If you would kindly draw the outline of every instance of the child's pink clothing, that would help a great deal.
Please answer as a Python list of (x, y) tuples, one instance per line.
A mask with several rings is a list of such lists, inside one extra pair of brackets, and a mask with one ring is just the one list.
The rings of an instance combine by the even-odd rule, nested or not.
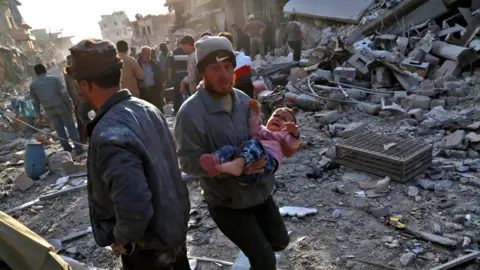
[(261, 124), (261, 119), (260, 114), (250, 109), (249, 122), (249, 130), (250, 136), (254, 139), (259, 140), (267, 152), (268, 151), (277, 161), (279, 166), (282, 164), (284, 155), (283, 156), (282, 148), (280, 142), (284, 141), (289, 147), (293, 149), (297, 149), (301, 144), (301, 140), (294, 137), (288, 132), (272, 132), (266, 129), (266, 127)]

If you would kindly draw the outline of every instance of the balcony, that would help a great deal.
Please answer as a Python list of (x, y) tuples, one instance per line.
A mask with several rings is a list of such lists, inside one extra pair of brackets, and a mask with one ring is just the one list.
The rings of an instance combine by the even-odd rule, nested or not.
[(10, 34), (15, 41), (26, 41), (35, 40), (35, 37), (30, 33), (29, 28), (21, 26), (18, 28), (10, 29)]

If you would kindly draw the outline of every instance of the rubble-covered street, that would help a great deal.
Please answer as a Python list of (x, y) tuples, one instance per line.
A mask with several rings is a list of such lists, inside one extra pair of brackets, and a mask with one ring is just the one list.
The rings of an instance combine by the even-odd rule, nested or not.
[[(255, 85), (265, 121), (275, 107), (286, 106), (294, 108), (303, 144), (294, 156), (286, 159), (276, 174), (277, 182), (274, 197), (282, 212), (290, 235), (290, 245), (280, 254), (279, 269), (391, 269), (474, 270), (480, 268), (480, 66), (477, 61), (480, 48), (480, 1), (429, 0), (371, 1), (354, 7), (359, 19), (331, 18), (325, 15), (300, 13), (302, 29), (308, 41), (308, 48), (303, 49), (301, 62), (293, 62), (288, 48), (280, 48), (263, 60), (253, 60)], [(57, 253), (92, 267), (80, 266), (73, 269), (121, 269), (120, 261), (109, 248), (98, 247), (91, 232), (87, 193), (86, 154), (74, 155), (64, 152), (48, 123), (35, 122), (36, 131), (29, 133), (11, 105), (15, 96), (26, 95), (26, 85), (18, 84), (3, 100), (0, 154), (0, 210), (11, 216), (48, 241)], [(240, 250), (220, 232), (210, 216), (197, 178), (184, 175), (190, 193), (191, 209), (187, 244), (189, 257), (198, 270), (230, 269), (247, 270), (238, 258)], [(41, 143), (44, 147), (48, 165), (39, 180), (31, 180), (26, 176), (24, 167), (27, 148)], [(165, 115), (172, 130), (175, 123), (175, 116)], [(296, 9), (286, 4), (285, 11)]]

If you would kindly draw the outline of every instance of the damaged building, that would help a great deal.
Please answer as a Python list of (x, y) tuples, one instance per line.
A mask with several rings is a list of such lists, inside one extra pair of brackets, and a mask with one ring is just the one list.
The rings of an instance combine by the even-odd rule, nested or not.
[(261, 0), (257, 1), (251, 0), (167, 0), (165, 4), (171, 11), (175, 11), (175, 21), (171, 28), (172, 34), (179, 29), (192, 29), (195, 34), (200, 34), (205, 31), (216, 32), (231, 31), (230, 25), (235, 24), (242, 26), (246, 24), (248, 15), (253, 14), (260, 18), (271, 21), (276, 27), (276, 31), (280, 29), (286, 22), (283, 12), (283, 9), (288, 0)]

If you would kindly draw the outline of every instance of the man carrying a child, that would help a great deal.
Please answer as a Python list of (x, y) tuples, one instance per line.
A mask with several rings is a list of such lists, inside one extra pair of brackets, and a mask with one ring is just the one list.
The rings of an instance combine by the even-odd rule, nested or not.
[(284, 222), (272, 197), (275, 181), (274, 172), (280, 166), (283, 156), (292, 156), (300, 144), (298, 127), (295, 123), (295, 118), (292, 111), (285, 108), (275, 112), (266, 127), (261, 126), (260, 121), (258, 104), (241, 91), (233, 88), (233, 75), (236, 62), (231, 42), (224, 37), (210, 37), (206, 36), (195, 43), (197, 69), (203, 80), (199, 85), (196, 93), (183, 104), (177, 115), (175, 134), (178, 144), (178, 154), (183, 171), (200, 177), (201, 184), (210, 214), (222, 232), (243, 251), (250, 261), (251, 270), (276, 270), (276, 261), (274, 252), (284, 250), (290, 241)]

